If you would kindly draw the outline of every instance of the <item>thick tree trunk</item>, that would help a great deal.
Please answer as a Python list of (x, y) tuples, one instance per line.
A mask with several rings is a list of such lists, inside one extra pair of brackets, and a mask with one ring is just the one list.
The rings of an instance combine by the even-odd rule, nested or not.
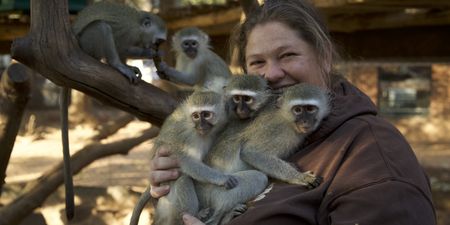
[(141, 81), (135, 85), (130, 84), (118, 71), (111, 67), (98, 61), (84, 53), (79, 47), (70, 26), (67, 0), (33, 0), (30, 7), (31, 17), (30, 33), (25, 37), (17, 39), (13, 42), (11, 50), (12, 57), (38, 72), (56, 84), (76, 89), (104, 102), (135, 115), (140, 119), (147, 121), (159, 126), (177, 105), (177, 101), (163, 91), (148, 83)]
[(1, 77), (0, 88), (0, 167), (0, 196), (1, 194), (6, 174), (6, 170), (17, 134), (19, 130), (24, 110), (30, 96), (30, 70), (23, 65), (15, 63), (11, 65), (6, 69)]
[[(56, 191), (56, 189), (64, 182), (63, 173), (63, 165), (62, 162), (43, 175), (35, 182), (26, 187), (27, 192), (23, 195), (15, 200), (10, 204), (0, 209), (0, 225), (16, 225), (36, 208), (42, 205), (48, 196)], [(153, 127), (148, 130), (143, 132), (140, 136), (133, 138), (118, 141), (113, 143), (105, 144), (92, 144), (85, 147), (76, 153), (71, 157), (73, 174), (77, 174), (83, 168), (87, 166), (94, 161), (101, 158), (117, 154), (126, 154), (135, 146), (154, 137), (159, 133), (159, 128)]]

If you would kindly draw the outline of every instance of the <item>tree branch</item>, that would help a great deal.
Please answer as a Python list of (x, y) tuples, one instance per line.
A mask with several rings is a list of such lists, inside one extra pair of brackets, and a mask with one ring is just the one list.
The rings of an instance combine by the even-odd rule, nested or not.
[[(36, 208), (42, 205), (49, 195), (55, 192), (58, 187), (64, 182), (63, 173), (63, 162), (62, 162), (44, 174), (35, 182), (27, 185), (25, 194), (17, 198), (11, 203), (0, 209), (0, 225), (12, 225), (17, 224), (28, 215)], [(81, 150), (75, 153), (71, 158), (73, 174), (76, 174), (95, 160), (117, 154), (126, 154), (135, 146), (156, 136), (160, 130), (156, 127), (152, 127), (141, 134), (140, 136), (122, 140), (113, 143), (105, 144), (92, 144), (85, 147)]]
[(10, 65), (3, 73), (0, 80), (0, 106), (1, 104), (0, 113), (0, 195), (1, 195), (7, 167), (20, 126), (25, 108), (30, 96), (31, 78), (29, 69), (23, 65), (18, 63)]
[(177, 104), (176, 100), (163, 91), (148, 83), (141, 81), (136, 85), (131, 84), (115, 69), (85, 54), (80, 48), (70, 26), (67, 0), (33, 0), (30, 7), (31, 17), (30, 31), (26, 37), (17, 39), (12, 43), (11, 53), (12, 57), (36, 71), (58, 85), (65, 86), (81, 91), (101, 101), (128, 112), (143, 120), (148, 121), (155, 125), (161, 125), (165, 118), (173, 111)]

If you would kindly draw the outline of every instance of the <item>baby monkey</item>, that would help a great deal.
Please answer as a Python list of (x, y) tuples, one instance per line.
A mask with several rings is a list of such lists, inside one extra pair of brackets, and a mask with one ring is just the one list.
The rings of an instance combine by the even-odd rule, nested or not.
[(231, 72), (224, 60), (210, 49), (209, 40), (209, 36), (201, 30), (195, 27), (188, 27), (180, 30), (175, 33), (172, 39), (172, 47), (176, 54), (176, 65), (175, 69), (168, 66), (163, 62), (160, 65), (160, 73), (164, 74), (169, 80), (180, 83), (207, 89), (212, 90), (217, 92), (221, 92), (227, 81), (231, 77)]
[[(310, 172), (300, 172), (284, 160), (293, 154), (303, 142), (305, 137), (317, 129), (323, 119), (329, 112), (329, 101), (328, 92), (312, 85), (304, 84), (298, 84), (285, 89), (276, 101), (270, 101), (255, 118), (233, 135), (229, 136), (223, 141), (219, 135), (219, 141), (207, 157), (206, 163), (214, 168), (218, 168), (237, 177), (240, 185), (233, 190), (223, 191), (209, 185), (209, 189), (200, 190), (211, 193), (204, 205), (214, 213), (206, 221), (207, 225), (226, 224), (235, 216), (246, 210), (245, 202), (254, 198), (263, 191), (267, 184), (262, 182), (264, 177), (255, 172), (255, 169), (272, 178), (293, 184), (297, 184), (311, 188), (318, 186), (322, 178), (317, 178)], [(251, 183), (242, 181), (241, 177), (247, 177), (247, 180), (252, 179)], [(220, 153), (228, 155), (220, 159)]]
[(301, 83), (284, 89), (282, 94), (274, 106), (268, 107), (244, 130), (241, 156), (244, 161), (273, 178), (293, 184), (303, 185), (309, 188), (314, 188), (320, 184), (322, 178), (317, 178), (310, 171), (302, 173), (283, 160), (297, 151), (307, 136), (317, 129), (321, 122), (329, 113), (330, 109), (329, 96), (328, 92), (318, 87), (309, 84)]
[[(206, 224), (215, 224), (220, 221), (224, 214), (235, 208), (236, 213), (228, 215), (232, 217), (245, 210), (245, 205), (243, 204), (236, 207), (237, 203), (244, 203), (254, 198), (266, 188), (268, 180), (267, 176), (263, 173), (257, 170), (243, 160), (240, 155), (242, 138), (240, 134), (253, 120), (266, 105), (274, 102), (274, 97), (265, 79), (260, 76), (243, 74), (232, 76), (224, 89), (224, 93), (228, 108), (230, 118), (226, 126), (217, 138), (212, 148), (205, 158), (205, 163), (210, 166), (223, 172), (231, 174), (238, 179), (239, 186), (231, 190), (225, 190), (214, 185), (208, 184), (203, 184), (197, 185), (198, 195), (201, 203), (203, 220), (207, 219)], [(230, 219), (224, 219), (221, 221), (227, 221)]]
[[(237, 184), (236, 178), (209, 167), (203, 164), (202, 160), (209, 150), (218, 133), (226, 124), (227, 118), (223, 96), (214, 92), (208, 91), (196, 91), (190, 96), (167, 118), (154, 142), (153, 152), (165, 145), (170, 149), (172, 153), (179, 161), (180, 169), (182, 174), (177, 180), (169, 183), (171, 189), (168, 195), (159, 198), (155, 210), (155, 215), (153, 219), (153, 224), (158, 225), (173, 225), (182, 224), (181, 215), (182, 212), (187, 212), (193, 215), (197, 215), (199, 208), (198, 198), (194, 186), (193, 180), (204, 183), (209, 183), (229, 189), (234, 188)], [(140, 214), (145, 204), (151, 198), (148, 188), (142, 195), (137, 206), (135, 207), (130, 224), (137, 225)]]

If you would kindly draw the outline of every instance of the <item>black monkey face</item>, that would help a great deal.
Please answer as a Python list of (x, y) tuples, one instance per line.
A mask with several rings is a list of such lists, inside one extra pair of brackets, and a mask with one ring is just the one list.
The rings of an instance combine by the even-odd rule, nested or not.
[(198, 111), (194, 112), (191, 114), (191, 118), (194, 124), (195, 128), (200, 135), (207, 135), (214, 126), (214, 122), (215, 116), (214, 112), (204, 110), (206, 111)]
[(306, 105), (294, 105), (291, 109), (293, 116), (294, 114), (295, 122), (295, 126), (298, 133), (308, 134), (308, 133), (312, 132), (315, 126), (313, 125), (315, 124), (317, 120), (317, 116), (319, 108), (317, 106), (308, 104)]
[(181, 47), (186, 55), (190, 58), (193, 59), (195, 58), (198, 52), (198, 50), (199, 44), (197, 40), (190, 39), (186, 39), (181, 43)]

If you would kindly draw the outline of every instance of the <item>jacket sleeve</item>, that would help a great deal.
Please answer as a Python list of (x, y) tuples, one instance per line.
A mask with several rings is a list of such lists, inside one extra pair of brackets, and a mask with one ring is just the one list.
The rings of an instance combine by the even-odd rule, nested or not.
[(411, 225), (436, 225), (436, 219), (434, 209), (430, 200), (418, 189), (406, 181), (391, 179), (386, 179), (381, 181), (363, 186), (352, 190), (335, 198), (328, 206), (329, 213), (328, 218), (328, 224), (332, 225), (357, 224), (361, 225), (370, 224), (396, 225), (400, 224)]

